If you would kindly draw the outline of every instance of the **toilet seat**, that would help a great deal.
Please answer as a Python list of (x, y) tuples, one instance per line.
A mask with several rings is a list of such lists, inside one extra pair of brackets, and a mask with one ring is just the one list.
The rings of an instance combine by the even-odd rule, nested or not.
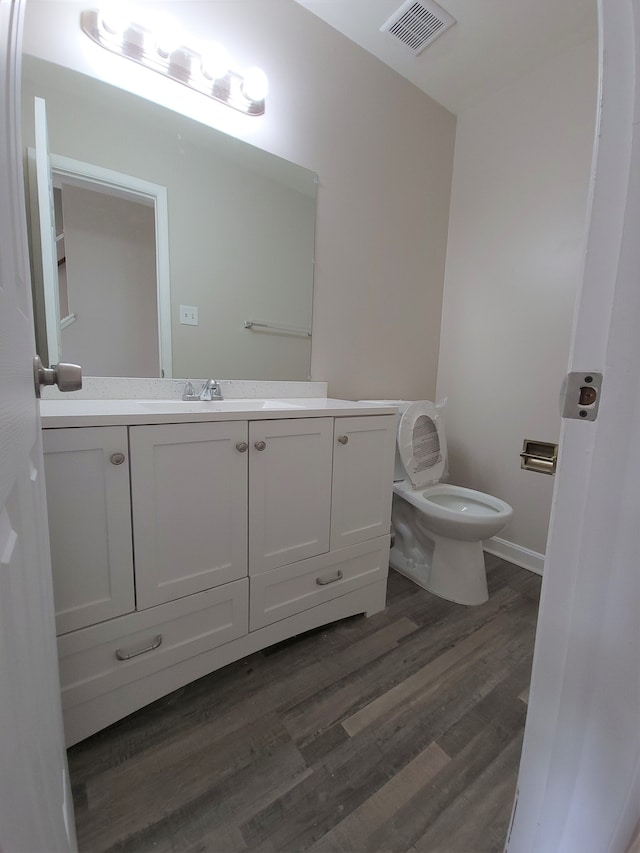
[(406, 481), (393, 484), (393, 492), (411, 504), (422, 513), (427, 514), (432, 518), (466, 525), (481, 524), (494, 519), (499, 515), (512, 513), (511, 507), (505, 502), (489, 494), (459, 486), (439, 483), (425, 488), (415, 489)]
[(399, 456), (406, 473), (414, 488), (424, 488), (439, 482), (445, 470), (446, 462), (446, 440), (437, 406), (429, 400), (410, 403), (400, 417), (397, 443)]

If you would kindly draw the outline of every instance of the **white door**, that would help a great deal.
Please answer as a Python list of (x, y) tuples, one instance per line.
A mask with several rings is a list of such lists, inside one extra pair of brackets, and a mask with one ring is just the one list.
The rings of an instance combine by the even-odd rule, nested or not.
[(251, 422), (249, 428), (249, 574), (266, 571), (327, 552), (330, 544), (330, 525), (333, 419), (326, 417)]
[(364, 416), (335, 419), (334, 437), (332, 504), (331, 527), (331, 551), (390, 533), (397, 415), (383, 416)]
[(23, 8), (22, 0), (0, 0), (0, 128), (0, 232), (2, 245), (0, 255), (0, 529), (0, 850), (36, 853), (59, 853), (76, 849), (72, 807), (64, 748), (43, 475), (43, 463), (39, 417), (31, 366), (35, 348), (26, 243), (22, 166), (17, 138), (20, 126), (19, 103), (19, 65), (21, 24)]
[(640, 364), (640, 115), (637, 35), (640, 30), (639, 0), (600, 0), (602, 95), (595, 180), (584, 277), (577, 309), (569, 371), (603, 372), (604, 382), (598, 418), (593, 422), (564, 420), (544, 575), (528, 714), (512, 831), (506, 848), (513, 853), (625, 853), (640, 819), (640, 382), (637, 371)]

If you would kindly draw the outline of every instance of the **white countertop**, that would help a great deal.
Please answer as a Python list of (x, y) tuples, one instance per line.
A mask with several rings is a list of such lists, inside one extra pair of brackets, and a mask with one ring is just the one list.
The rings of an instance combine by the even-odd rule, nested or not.
[(43, 428), (171, 423), (232, 420), (254, 420), (305, 417), (396, 414), (396, 407), (392, 404), (363, 403), (322, 397), (309, 398), (263, 399), (231, 399), (211, 402), (152, 399), (148, 400), (60, 399), (40, 401), (41, 420)]

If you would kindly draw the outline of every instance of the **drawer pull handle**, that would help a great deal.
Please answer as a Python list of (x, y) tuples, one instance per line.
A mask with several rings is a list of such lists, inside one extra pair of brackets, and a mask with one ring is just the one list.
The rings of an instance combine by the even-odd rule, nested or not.
[(316, 585), (327, 585), (338, 581), (343, 578), (343, 574), (342, 570), (338, 570), (334, 576), (327, 578), (316, 578)]
[(115, 654), (116, 658), (121, 661), (125, 661), (154, 650), (158, 648), (161, 644), (163, 639), (161, 634), (158, 633), (150, 645), (135, 651), (129, 652), (122, 651), (121, 649), (116, 649)]
[(125, 454), (117, 452), (110, 455), (110, 460), (113, 465), (120, 465), (124, 463), (125, 459)]
[(266, 447), (266, 442), (262, 440), (260, 440), (255, 442), (254, 446), (255, 446), (256, 450), (260, 451), (264, 451)]
[(348, 444), (349, 439), (347, 435), (342, 435), (337, 437), (338, 442), (344, 445)]
[(237, 450), (241, 453), (247, 452), (248, 446), (247, 442), (242, 441), (244, 442), (239, 442), (235, 445)]

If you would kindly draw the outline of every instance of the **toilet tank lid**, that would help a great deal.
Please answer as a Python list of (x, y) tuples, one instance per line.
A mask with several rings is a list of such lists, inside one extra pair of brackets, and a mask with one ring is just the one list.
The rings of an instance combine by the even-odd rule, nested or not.
[(398, 451), (406, 473), (415, 488), (426, 487), (440, 481), (445, 471), (447, 450), (442, 417), (439, 407), (430, 401), (418, 401), (409, 404), (401, 415), (398, 427)]

